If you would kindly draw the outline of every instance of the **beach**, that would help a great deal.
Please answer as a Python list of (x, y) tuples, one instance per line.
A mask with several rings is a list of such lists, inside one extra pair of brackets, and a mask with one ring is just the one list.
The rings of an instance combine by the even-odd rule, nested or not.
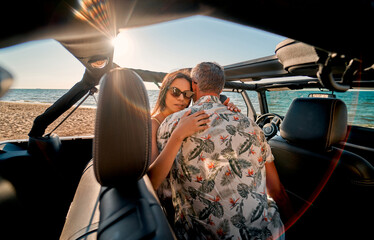
[[(28, 139), (28, 134), (32, 127), (34, 119), (45, 111), (51, 104), (26, 103), (12, 102), (6, 102), (0, 101), (0, 141), (19, 139)], [(94, 130), (96, 110), (95, 108), (85, 107), (79, 107), (61, 126), (53, 132), (61, 137), (66, 136), (85, 136), (94, 134)], [(73, 107), (67, 111), (55, 121), (46, 129), (45, 133), (48, 133), (53, 130), (74, 107)]]

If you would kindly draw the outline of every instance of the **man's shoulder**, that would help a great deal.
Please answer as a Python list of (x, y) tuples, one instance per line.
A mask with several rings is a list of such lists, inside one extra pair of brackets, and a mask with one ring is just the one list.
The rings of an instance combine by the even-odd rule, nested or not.
[(171, 119), (178, 119), (182, 117), (190, 108), (191, 110), (190, 106), (189, 108), (186, 108), (182, 110), (169, 115), (168, 118)]
[(170, 124), (170, 122), (179, 121), (179, 120), (185, 113), (185, 112), (189, 110), (189, 108), (186, 108), (186, 109), (176, 112), (172, 114), (171, 114), (165, 118), (163, 122), (161, 123), (160, 128), (164, 128)]

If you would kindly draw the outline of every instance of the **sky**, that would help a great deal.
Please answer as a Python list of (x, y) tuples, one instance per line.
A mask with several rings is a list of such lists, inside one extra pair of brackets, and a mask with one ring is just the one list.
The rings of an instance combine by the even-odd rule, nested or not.
[[(122, 29), (113, 43), (115, 47), (114, 62), (123, 67), (136, 68), (157, 71), (169, 72), (180, 68), (191, 67), (202, 61), (214, 61), (222, 65), (226, 65), (272, 55), (278, 43), (285, 39), (284, 37), (253, 28), (205, 16), (196, 16), (138, 28)], [(83, 65), (55, 40), (48, 39), (25, 43), (0, 50), (0, 65), (11, 73), (15, 80), (11, 88), (35, 88), (58, 89), (69, 89), (82, 78), (84, 71)], [(147, 89), (158, 89), (153, 83), (146, 83)]]

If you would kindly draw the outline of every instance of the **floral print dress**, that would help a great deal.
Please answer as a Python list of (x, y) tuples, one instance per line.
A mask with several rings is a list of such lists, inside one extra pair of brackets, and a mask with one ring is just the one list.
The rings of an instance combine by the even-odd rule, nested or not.
[[(167, 178), (158, 190), (161, 200), (170, 190), (175, 211), (175, 221), (174, 230), (178, 239), (276, 239), (283, 236), (283, 226), (276, 203), (266, 194), (266, 186), (265, 163), (274, 159), (262, 131), (257, 125), (242, 114), (229, 111), (226, 106), (222, 105), (216, 96), (203, 96), (191, 107), (192, 113), (204, 109), (210, 116), (210, 126), (207, 130), (196, 133), (184, 140)], [(187, 109), (167, 116), (159, 128), (157, 141), (159, 150), (162, 151), (181, 117)]]

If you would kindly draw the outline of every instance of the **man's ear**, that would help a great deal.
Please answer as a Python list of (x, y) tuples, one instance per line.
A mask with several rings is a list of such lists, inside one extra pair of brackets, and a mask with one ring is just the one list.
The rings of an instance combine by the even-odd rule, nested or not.
[(192, 84), (192, 90), (196, 95), (197, 88), (197, 84)]

